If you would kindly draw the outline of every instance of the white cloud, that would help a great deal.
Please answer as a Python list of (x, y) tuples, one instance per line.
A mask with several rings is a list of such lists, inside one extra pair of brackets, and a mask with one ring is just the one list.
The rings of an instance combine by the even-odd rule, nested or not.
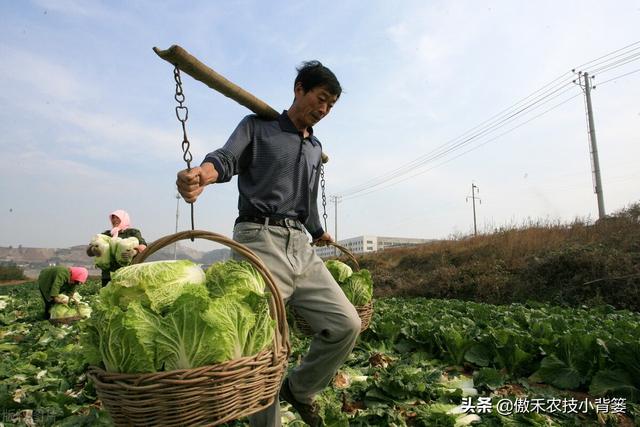
[(72, 69), (51, 60), (44, 55), (23, 49), (18, 49), (8, 46), (3, 46), (3, 60), (0, 64), (0, 78), (4, 82), (3, 89), (7, 100), (13, 98), (13, 102), (21, 103), (23, 97), (36, 97), (40, 100), (47, 99), (62, 102), (69, 102), (90, 97), (96, 96), (96, 91), (89, 85), (82, 84), (80, 80)]
[(87, 134), (86, 138), (73, 137), (71, 133), (70, 138), (81, 144), (80, 148), (86, 156), (102, 159), (114, 159), (133, 156), (143, 156), (138, 160), (145, 161), (156, 158), (169, 159), (175, 157), (175, 149), (177, 137), (175, 132), (168, 132), (157, 129), (133, 119), (113, 114), (107, 114), (77, 110), (62, 110), (55, 118), (75, 127), (73, 135), (79, 130)]

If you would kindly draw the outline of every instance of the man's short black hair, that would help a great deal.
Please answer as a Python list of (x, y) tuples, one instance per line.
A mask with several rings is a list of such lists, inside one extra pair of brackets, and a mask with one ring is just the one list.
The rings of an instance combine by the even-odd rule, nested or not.
[(339, 97), (342, 91), (341, 85), (333, 72), (319, 61), (314, 60), (304, 62), (297, 68), (298, 74), (294, 83), (294, 87), (299, 81), (302, 85), (302, 87), (306, 93), (316, 87), (324, 87), (333, 95)]

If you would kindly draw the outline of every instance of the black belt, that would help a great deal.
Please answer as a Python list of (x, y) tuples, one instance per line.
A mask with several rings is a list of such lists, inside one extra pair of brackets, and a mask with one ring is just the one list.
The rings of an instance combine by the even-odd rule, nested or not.
[(298, 220), (293, 218), (274, 218), (270, 217), (248, 216), (241, 215), (235, 220), (235, 224), (243, 222), (248, 222), (266, 225), (278, 226), (288, 228), (294, 228), (299, 230), (304, 231), (304, 227), (302, 223)]

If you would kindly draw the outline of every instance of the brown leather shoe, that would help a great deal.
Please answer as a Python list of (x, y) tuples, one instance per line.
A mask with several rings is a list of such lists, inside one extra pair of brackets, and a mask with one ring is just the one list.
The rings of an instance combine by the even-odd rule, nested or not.
[(313, 427), (319, 427), (324, 425), (323, 421), (319, 413), (317, 405), (313, 404), (306, 404), (296, 400), (291, 391), (289, 385), (289, 378), (287, 377), (284, 381), (279, 393), (279, 397), (293, 406), (299, 414), (303, 421)]

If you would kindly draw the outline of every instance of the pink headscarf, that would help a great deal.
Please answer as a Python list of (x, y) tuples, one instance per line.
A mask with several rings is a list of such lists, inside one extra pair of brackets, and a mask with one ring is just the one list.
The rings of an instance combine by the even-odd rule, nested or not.
[(116, 210), (109, 215), (109, 220), (111, 220), (111, 216), (117, 216), (120, 220), (120, 224), (119, 224), (111, 229), (111, 233), (112, 237), (117, 237), (120, 231), (122, 231), (130, 227), (130, 219), (129, 215), (126, 211), (122, 210)]
[(86, 268), (82, 267), (71, 267), (69, 268), (70, 272), (70, 278), (73, 282), (74, 281), (82, 283), (85, 283), (88, 277), (88, 271)]

